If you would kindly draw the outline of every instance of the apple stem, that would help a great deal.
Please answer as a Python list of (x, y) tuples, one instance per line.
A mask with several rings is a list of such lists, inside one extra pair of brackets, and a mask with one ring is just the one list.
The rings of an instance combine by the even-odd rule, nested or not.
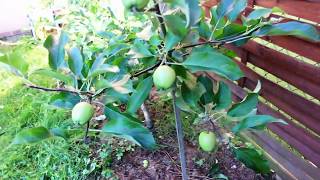
[(186, 180), (188, 179), (186, 163), (186, 159), (184, 143), (183, 136), (184, 138), (183, 131), (182, 123), (181, 121), (180, 110), (176, 103), (176, 99), (175, 92), (176, 92), (175, 88), (172, 90), (173, 104), (175, 116), (176, 128), (178, 142), (179, 148), (179, 156), (181, 165), (182, 175), (182, 180)]

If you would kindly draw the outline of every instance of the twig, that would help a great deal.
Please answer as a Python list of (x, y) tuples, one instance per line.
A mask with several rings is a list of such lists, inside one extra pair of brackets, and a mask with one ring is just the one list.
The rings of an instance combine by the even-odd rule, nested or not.
[(143, 74), (148, 72), (149, 71), (154, 69), (160, 65), (161, 63), (161, 61), (159, 61), (154, 65), (139, 72), (131, 76), (131, 79), (135, 77), (137, 77)]
[(173, 102), (175, 117), (176, 125), (176, 129), (178, 141), (179, 149), (179, 154), (181, 166), (182, 174), (182, 180), (187, 180), (188, 178), (186, 163), (186, 159), (184, 143), (183, 136), (183, 129), (180, 114), (180, 110), (176, 103), (176, 98), (175, 91), (176, 93), (175, 87), (172, 91)]
[(45, 91), (54, 92), (67, 92), (80, 95), (82, 94), (86, 94), (90, 96), (93, 95), (94, 95), (94, 93), (87, 91), (79, 91), (73, 90), (62, 88), (49, 88), (33, 85), (29, 84), (25, 84), (25, 86), (29, 87), (29, 88), (41, 90)]
[(164, 23), (164, 19), (163, 19), (161, 11), (159, 5), (159, 3), (154, 0), (156, 13), (158, 15), (157, 17), (159, 21), (161, 29), (162, 34), (165, 36), (166, 36), (166, 28)]

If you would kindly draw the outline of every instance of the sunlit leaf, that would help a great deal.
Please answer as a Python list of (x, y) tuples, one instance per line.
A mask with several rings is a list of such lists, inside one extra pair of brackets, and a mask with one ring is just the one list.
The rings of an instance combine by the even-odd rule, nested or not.
[(272, 25), (267, 25), (261, 28), (257, 31), (252, 34), (260, 37), (263, 36), (268, 36), (287, 35), (291, 35), (307, 39), (318, 42), (320, 41), (320, 34), (315, 27), (309, 24), (297, 22), (296, 21), (292, 21), (290, 22), (280, 23)]
[(60, 68), (65, 66), (65, 59), (64, 61), (65, 54), (65, 50), (64, 48), (69, 39), (67, 34), (66, 33), (62, 31), (59, 39), (57, 43), (52, 35), (48, 36), (44, 43), (44, 47), (45, 47), (48, 49), (49, 53), (49, 65), (52, 69), (57, 70)]
[(238, 133), (241, 131), (248, 129), (253, 129), (257, 127), (258, 127), (260, 130), (262, 126), (265, 126), (269, 123), (277, 122), (279, 123), (288, 124), (284, 121), (279, 119), (277, 119), (271, 116), (267, 115), (252, 115), (254, 116), (250, 116), (242, 120), (236, 125), (232, 128), (232, 130), (234, 133)]
[(71, 109), (79, 102), (81, 98), (77, 95), (70, 93), (65, 92), (61, 92), (52, 96), (51, 97), (49, 101), (49, 104), (55, 106), (59, 108)]
[(80, 49), (76, 47), (74, 47), (70, 49), (68, 53), (69, 58), (68, 63), (70, 69), (76, 76), (80, 77), (82, 76), (83, 60), (83, 58)]
[(235, 62), (226, 56), (214, 50), (211, 50), (207, 49), (209, 50), (199, 51), (193, 51), (186, 60), (182, 64), (192, 71), (193, 72), (204, 71), (213, 72), (225, 77), (231, 80), (237, 80), (242, 77), (243, 77), (243, 73)]
[(242, 101), (233, 105), (228, 111), (227, 115), (233, 117), (239, 117), (244, 116), (251, 112), (254, 108), (255, 109), (258, 103), (258, 94), (254, 93), (249, 93)]
[(153, 84), (152, 76), (150, 76), (141, 81), (140, 82), (135, 90), (130, 97), (127, 106), (127, 112), (132, 113), (136, 113), (136, 112), (149, 95), (150, 92), (152, 88)]

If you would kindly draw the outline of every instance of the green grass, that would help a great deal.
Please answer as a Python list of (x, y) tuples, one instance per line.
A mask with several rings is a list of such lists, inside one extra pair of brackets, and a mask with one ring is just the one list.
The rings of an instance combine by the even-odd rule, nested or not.
[[(70, 119), (70, 112), (66, 110), (57, 109), (47, 104), (52, 94), (27, 88), (22, 85), (22, 80), (9, 73), (3, 69), (0, 69), (0, 160), (0, 179), (45, 179), (49, 177), (52, 179), (87, 179), (91, 174), (101, 173), (109, 176), (111, 171), (108, 167), (110, 156), (112, 151), (109, 146), (99, 146), (99, 155), (93, 156), (92, 147), (81, 142), (83, 133), (76, 134), (72, 135), (70, 139), (67, 140), (57, 137), (46, 140), (39, 143), (27, 145), (10, 145), (16, 133), (25, 128), (40, 126), (51, 128), (58, 127), (68, 128), (72, 126), (72, 122)], [(13, 49), (16, 51), (21, 51), (24, 55), (25, 60), (31, 63), (30, 70), (46, 67), (47, 59), (47, 52), (41, 47), (30, 48), (24, 46)], [(49, 86), (55, 82), (51, 79), (34, 77), (33, 81), (44, 86)], [(13, 50), (12, 48), (4, 47), (0, 47), (0, 52), (5, 53)]]

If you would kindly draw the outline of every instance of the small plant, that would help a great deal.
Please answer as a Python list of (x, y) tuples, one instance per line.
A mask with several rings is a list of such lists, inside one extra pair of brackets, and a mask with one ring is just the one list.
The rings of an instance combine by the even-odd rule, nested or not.
[[(0, 61), (6, 64), (16, 74), (22, 77), (27, 87), (46, 91), (55, 92), (49, 103), (62, 108), (74, 108), (72, 118), (75, 122), (75, 128), (86, 124), (85, 137), (91, 132), (105, 133), (127, 139), (147, 149), (156, 149), (156, 143), (150, 131), (141, 124), (136, 115), (137, 111), (148, 97), (154, 84), (163, 93), (171, 93), (175, 116), (183, 179), (187, 179), (187, 175), (180, 110), (201, 116), (200, 121), (209, 121), (217, 126), (228, 125), (236, 135), (245, 130), (261, 130), (269, 123), (275, 122), (286, 123), (267, 115), (256, 115), (256, 109), (260, 84), (240, 102), (232, 102), (231, 90), (224, 80), (236, 81), (245, 76), (236, 62), (231, 59), (236, 55), (224, 46), (230, 44), (241, 46), (253, 38), (258, 37), (280, 35), (293, 35), (315, 41), (320, 41), (319, 34), (315, 28), (310, 25), (297, 22), (276, 23), (267, 18), (277, 9), (256, 9), (245, 18), (242, 14), (248, 2), (244, 0), (224, 0), (210, 10), (210, 18), (205, 17), (204, 13), (198, 1), (157, 1), (153, 2), (146, 0), (122, 0), (127, 10), (127, 22), (117, 20), (113, 13), (104, 9), (95, 1), (90, 6), (88, 12), (74, 10), (73, 15), (82, 18), (89, 14), (94, 14), (100, 20), (106, 21), (102, 30), (89, 23), (85, 29), (89, 32), (80, 36), (82, 32), (76, 31), (77, 36), (70, 39), (67, 32), (61, 30), (60, 37), (48, 36), (44, 44), (49, 53), (48, 62), (50, 68), (36, 70), (30, 73), (28, 69), (28, 64), (21, 59), (6, 55), (0, 57)], [(20, 131), (14, 140), (13, 144), (20, 144), (34, 142), (55, 136), (65, 137), (69, 130), (61, 129), (48, 129), (44, 127), (36, 127)], [(90, 119), (93, 113), (92, 106), (102, 103), (107, 120), (100, 130), (90, 128)], [(49, 88), (36, 85), (29, 80), (30, 76), (35, 74), (53, 77), (61, 82), (59, 87)], [(201, 148), (206, 151), (212, 151), (216, 146), (215, 136), (212, 132), (208, 134), (201, 133), (199, 138)], [(250, 150), (235, 147), (237, 157), (245, 159), (259, 156)], [(205, 72), (214, 73), (222, 80), (214, 83), (206, 74), (198, 76), (196, 72)], [(73, 32), (77, 28), (71, 23), (66, 23), (65, 29)], [(108, 18), (101, 18), (99, 11), (102, 8)], [(121, 104), (125, 104), (125, 112), (119, 108)], [(239, 18), (242, 20), (242, 24), (234, 22)], [(77, 104), (81, 101), (86, 103)]]

